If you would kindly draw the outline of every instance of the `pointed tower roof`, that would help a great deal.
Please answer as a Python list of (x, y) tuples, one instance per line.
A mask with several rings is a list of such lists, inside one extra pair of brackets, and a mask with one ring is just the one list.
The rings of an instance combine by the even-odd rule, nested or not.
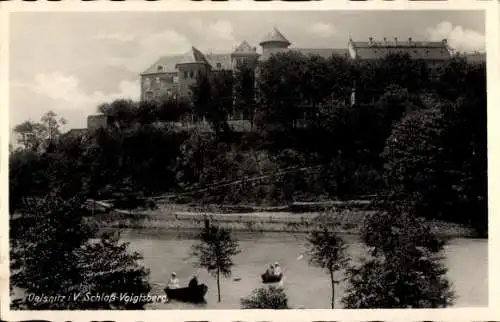
[(272, 42), (278, 42), (283, 43), (288, 45), (292, 45), (291, 44), (281, 33), (275, 26), (272, 31), (265, 36), (264, 38), (260, 43), (261, 47), (264, 44)]

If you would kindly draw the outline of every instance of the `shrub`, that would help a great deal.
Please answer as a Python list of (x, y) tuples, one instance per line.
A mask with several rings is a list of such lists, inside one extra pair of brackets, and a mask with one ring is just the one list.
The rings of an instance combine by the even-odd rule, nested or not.
[(264, 287), (254, 290), (250, 296), (241, 299), (241, 309), (289, 309), (287, 296), (282, 287), (271, 286), (269, 287)]

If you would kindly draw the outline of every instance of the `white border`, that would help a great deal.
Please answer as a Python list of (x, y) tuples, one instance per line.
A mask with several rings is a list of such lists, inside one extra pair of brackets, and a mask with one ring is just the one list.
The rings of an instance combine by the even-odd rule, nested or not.
[[(498, 187), (493, 183), (500, 182), (499, 172), (493, 165), (500, 164), (499, 155), (500, 130), (498, 130), (499, 114), (497, 107), (499, 103), (500, 68), (498, 60), (499, 54), (499, 18), (500, 14), (498, 1), (492, 0), (481, 1), (477, 0), (429, 1), (388, 1), (374, 0), (363, 2), (349, 2), (345, 0), (329, 0), (305, 2), (259, 2), (236, 0), (224, 2), (177, 0), (168, 0), (153, 2), (134, 0), (119, 2), (104, 1), (84, 2), (69, 0), (56, 3), (38, 1), (34, 3), (13, 0), (9, 2), (0, 3), (0, 138), (1, 145), (0, 156), (0, 208), (1, 212), (0, 237), (0, 315), (3, 320), (12, 321), (43, 319), (53, 321), (79, 321), (102, 320), (137, 321), (156, 321), (160, 320), (177, 321), (284, 321), (292, 322), (321, 320), (350, 321), (384, 320), (405, 321), (417, 320), (446, 321), (482, 321), (500, 319), (500, 311), (495, 304), (500, 304), (499, 275), (494, 273), (500, 272), (499, 257), (499, 240), (495, 233), (496, 228), (500, 227), (500, 217), (494, 215), (498, 201), (492, 197), (498, 195)], [(489, 308), (428, 310), (286, 310), (282, 311), (264, 310), (159, 310), (137, 311), (10, 311), (9, 295), (8, 236), (8, 151), (9, 121), (8, 112), (9, 100), (8, 75), (9, 13), (23, 11), (111, 11), (232, 11), (230, 10), (275, 11), (332, 10), (486, 10), (488, 104), (488, 145), (489, 233)]]

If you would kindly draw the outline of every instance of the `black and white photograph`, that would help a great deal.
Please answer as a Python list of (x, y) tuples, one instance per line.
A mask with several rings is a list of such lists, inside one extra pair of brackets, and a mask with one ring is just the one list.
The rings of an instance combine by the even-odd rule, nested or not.
[(486, 10), (299, 10), (109, 11), (10, 11), (8, 27), (8, 189), (2, 211), (8, 219), (8, 283), (2, 290), (10, 307), (1, 311), (74, 310), (415, 309), (480, 308), (489, 307), (488, 198), (487, 56)]

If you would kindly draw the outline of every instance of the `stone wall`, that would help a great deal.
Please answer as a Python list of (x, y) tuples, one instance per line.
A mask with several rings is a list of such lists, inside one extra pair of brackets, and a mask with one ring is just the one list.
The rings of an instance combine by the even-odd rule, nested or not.
[(109, 122), (109, 118), (105, 115), (99, 114), (101, 115), (92, 115), (88, 116), (87, 121), (87, 129), (90, 133), (95, 132), (97, 129), (101, 128), (105, 128), (107, 127)]

